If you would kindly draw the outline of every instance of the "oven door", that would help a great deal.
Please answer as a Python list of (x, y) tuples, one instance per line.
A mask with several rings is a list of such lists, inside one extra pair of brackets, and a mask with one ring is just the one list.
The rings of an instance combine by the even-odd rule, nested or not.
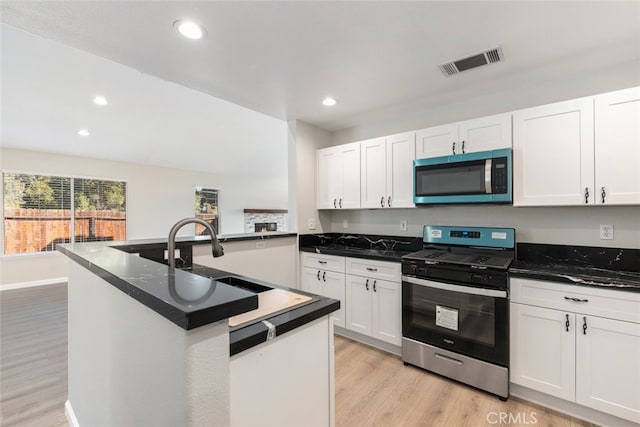
[(409, 276), (403, 276), (402, 289), (402, 328), (404, 337), (432, 345), (502, 366), (508, 367), (508, 323), (509, 317), (507, 292), (503, 290), (487, 289), (432, 281)]

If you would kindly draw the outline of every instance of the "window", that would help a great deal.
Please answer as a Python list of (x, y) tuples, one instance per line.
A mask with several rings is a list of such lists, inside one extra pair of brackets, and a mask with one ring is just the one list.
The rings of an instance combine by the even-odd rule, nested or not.
[[(212, 224), (218, 235), (220, 234), (219, 209), (219, 191), (214, 189), (205, 189), (207, 188), (196, 187), (195, 192), (195, 216)], [(196, 235), (208, 235), (209, 231), (203, 226), (199, 224), (196, 224)]]
[(78, 242), (114, 240), (124, 240), (126, 236), (126, 182), (116, 181), (7, 172), (3, 174), (4, 204), (4, 254), (15, 254), (54, 251), (56, 243), (66, 243), (71, 241)]

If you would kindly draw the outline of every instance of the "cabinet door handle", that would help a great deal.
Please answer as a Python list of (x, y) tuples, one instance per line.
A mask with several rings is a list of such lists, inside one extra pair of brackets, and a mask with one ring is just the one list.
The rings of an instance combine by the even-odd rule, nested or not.
[(387, 201), (388, 207), (391, 207), (391, 200), (392, 200), (391, 196), (389, 196)]
[(382, 208), (384, 208), (384, 196), (382, 196), (380, 202)]
[(322, 279), (325, 283), (326, 281), (326, 272), (327, 271), (323, 272)]
[(583, 317), (583, 335), (586, 335), (587, 328), (587, 324), (586, 317)]
[(319, 282), (320, 278), (320, 270), (318, 270), (317, 275), (317, 279)]
[(327, 262), (327, 261), (322, 260), (318, 260), (318, 263), (323, 264), (323, 265), (328, 263)]
[(453, 141), (452, 148), (452, 152), (455, 156), (456, 153), (455, 152), (455, 147), (456, 143), (454, 142)]
[(373, 287), (373, 291), (376, 292), (377, 292), (376, 285), (377, 281), (375, 280), (374, 279)]
[(569, 332), (570, 323), (569, 318), (569, 314), (566, 314), (566, 321), (565, 323), (566, 331)]
[(606, 195), (605, 187), (601, 187), (601, 196), (602, 200), (601, 200), (603, 204), (605, 203), (605, 199)]
[(342, 198), (340, 198), (339, 201), (339, 207), (342, 208), (343, 206), (342, 207), (343, 203)]
[(590, 301), (587, 299), (581, 299), (573, 297), (570, 297), (564, 296), (564, 299), (567, 300), (575, 302), (584, 303), (586, 303)]
[(465, 151), (465, 142), (463, 139), (462, 144), (462, 152), (464, 155)]
[(369, 279), (367, 279), (366, 282), (365, 287), (368, 292), (369, 290)]
[(336, 207), (337, 209), (337, 199), (334, 199), (333, 204), (335, 209)]
[(367, 267), (366, 266), (366, 270), (369, 271), (373, 272), (377, 272), (378, 270), (377, 268)]
[(589, 191), (588, 187), (585, 187), (584, 195), (585, 199), (585, 204), (588, 204), (589, 195)]

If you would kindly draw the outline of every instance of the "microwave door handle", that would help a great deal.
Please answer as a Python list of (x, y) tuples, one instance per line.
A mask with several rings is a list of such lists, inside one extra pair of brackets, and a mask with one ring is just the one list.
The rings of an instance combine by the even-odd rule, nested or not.
[(492, 170), (492, 159), (486, 159), (485, 162), (485, 193), (487, 194), (491, 194), (492, 190), (491, 174)]

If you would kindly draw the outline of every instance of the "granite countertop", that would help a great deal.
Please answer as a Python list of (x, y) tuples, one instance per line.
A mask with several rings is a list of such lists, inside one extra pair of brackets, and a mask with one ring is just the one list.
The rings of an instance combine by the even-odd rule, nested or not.
[(633, 248), (616, 248), (518, 243), (517, 249), (518, 259), (513, 262), (509, 269), (509, 275), (516, 277), (523, 277), (586, 286), (590, 286), (636, 292), (640, 292), (640, 250)]
[(369, 259), (396, 262), (400, 262), (402, 256), (422, 249), (422, 237), (392, 236), (366, 235), (356, 234), (325, 233), (313, 235), (299, 235), (299, 250), (304, 252)]
[(550, 281), (555, 281), (572, 284), (616, 289), (636, 292), (640, 292), (640, 273), (609, 270), (599, 268), (584, 266), (575, 266), (559, 264), (544, 264), (519, 261), (514, 261), (509, 268), (509, 274), (514, 277), (525, 277)]
[[(198, 265), (193, 265), (176, 268), (139, 256), (138, 250), (151, 249), (161, 251), (166, 248), (166, 241), (154, 239), (142, 241), (78, 243), (57, 245), (58, 250), (120, 290), (179, 326), (187, 330), (213, 323), (258, 308), (258, 294), (215, 280), (227, 276), (243, 277), (221, 270)], [(262, 321), (267, 320), (276, 327), (276, 337), (339, 309), (340, 301), (256, 280), (248, 279), (269, 287), (282, 289), (313, 297), (310, 302), (292, 308), (230, 329), (230, 354), (233, 355), (266, 341), (268, 328)], [(181, 239), (182, 243), (195, 244), (194, 239)]]

